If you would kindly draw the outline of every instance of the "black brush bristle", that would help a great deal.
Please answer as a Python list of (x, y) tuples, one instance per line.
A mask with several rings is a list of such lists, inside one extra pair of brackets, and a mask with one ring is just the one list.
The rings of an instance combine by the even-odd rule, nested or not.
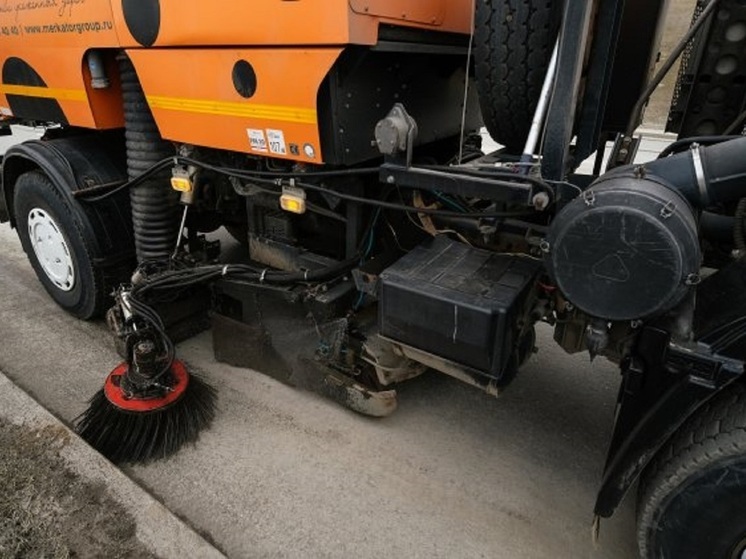
[(98, 391), (90, 400), (88, 409), (75, 420), (75, 431), (93, 447), (114, 463), (144, 463), (170, 456), (187, 444), (196, 442), (201, 431), (209, 427), (216, 413), (216, 394), (215, 389), (197, 377), (190, 375), (189, 384), (181, 398), (168, 407), (155, 411), (140, 413), (125, 411), (113, 405), (106, 397), (103, 390)]

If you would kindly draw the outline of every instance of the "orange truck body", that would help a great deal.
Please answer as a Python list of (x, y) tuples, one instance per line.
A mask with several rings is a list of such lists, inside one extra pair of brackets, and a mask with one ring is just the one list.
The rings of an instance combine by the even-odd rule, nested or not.
[[(468, 35), (471, 28), (472, 0), (233, 0), (210, 2), (189, 0), (0, 0), (0, 60), (2, 64), (0, 111), (4, 116), (32, 120), (47, 120), (95, 130), (123, 127), (121, 93), (114, 56), (106, 57), (111, 86), (94, 90), (85, 55), (91, 50), (125, 51), (132, 60), (162, 136), (177, 142), (312, 163), (323, 163), (319, 125), (319, 93), (321, 84), (344, 50), (351, 45), (376, 45), (382, 25)], [(243, 90), (236, 85), (235, 68), (243, 60), (251, 70)]]

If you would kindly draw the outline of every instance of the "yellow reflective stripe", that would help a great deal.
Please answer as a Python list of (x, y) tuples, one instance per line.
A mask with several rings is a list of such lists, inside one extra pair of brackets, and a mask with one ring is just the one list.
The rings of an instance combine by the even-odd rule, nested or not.
[(316, 110), (312, 109), (271, 105), (263, 105), (243, 103), (165, 97), (148, 95), (147, 100), (151, 108), (196, 113), (241, 117), (279, 121), (303, 124), (317, 124)]
[(79, 101), (87, 101), (87, 95), (85, 90), (80, 90), (53, 88), (49, 88), (41, 86), (28, 86), (0, 84), (0, 92), (9, 95), (14, 95), (41, 98), (53, 98), (58, 100)]

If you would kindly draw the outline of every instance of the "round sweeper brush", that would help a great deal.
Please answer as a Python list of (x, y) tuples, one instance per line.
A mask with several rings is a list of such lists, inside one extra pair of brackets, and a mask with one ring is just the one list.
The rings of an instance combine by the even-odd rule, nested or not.
[(122, 363), (109, 374), (102, 389), (91, 398), (88, 409), (76, 419), (76, 430), (84, 440), (114, 463), (145, 462), (170, 456), (186, 444), (196, 442), (201, 431), (209, 426), (215, 415), (215, 390), (197, 377), (190, 375), (182, 362), (174, 359), (165, 364), (156, 358), (156, 345), (146, 340), (136, 345), (131, 363)]

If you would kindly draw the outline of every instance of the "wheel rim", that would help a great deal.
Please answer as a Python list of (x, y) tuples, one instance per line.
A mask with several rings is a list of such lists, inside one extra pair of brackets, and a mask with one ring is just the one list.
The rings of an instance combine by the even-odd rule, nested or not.
[(75, 284), (75, 271), (72, 256), (66, 241), (59, 227), (52, 217), (44, 209), (34, 208), (29, 213), (27, 222), (29, 238), (38, 262), (48, 278), (58, 289), (66, 292), (72, 290)]

